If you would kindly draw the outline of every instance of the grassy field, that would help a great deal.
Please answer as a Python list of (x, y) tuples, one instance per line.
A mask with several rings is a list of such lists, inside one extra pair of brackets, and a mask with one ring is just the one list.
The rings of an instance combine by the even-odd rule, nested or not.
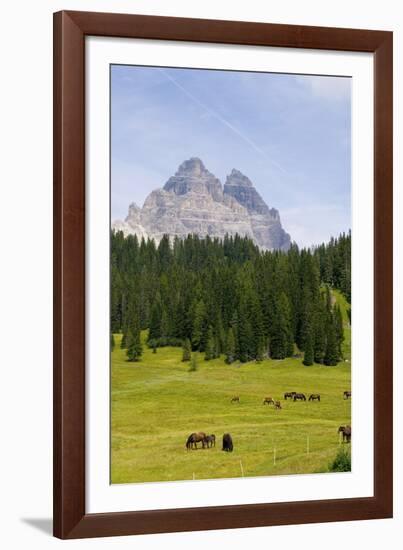
[[(343, 400), (343, 391), (350, 388), (350, 360), (335, 367), (316, 366), (304, 367), (300, 359), (266, 360), (261, 363), (252, 363), (226, 365), (222, 358), (206, 362), (200, 354), (197, 371), (189, 372), (190, 363), (181, 363), (181, 348), (159, 348), (155, 355), (145, 345), (142, 361), (137, 363), (126, 362), (125, 350), (120, 350), (120, 335), (115, 335), (116, 346), (112, 354), (112, 462), (111, 483), (121, 483), (239, 477), (252, 476), (325, 472), (339, 449), (338, 426), (350, 423), (350, 401)], [(187, 451), (185, 445), (187, 436), (195, 430), (217, 435), (217, 447), (210, 449)], [(298, 402), (284, 401), (283, 395), (285, 391), (321, 394), (321, 402)], [(234, 443), (234, 453), (221, 452), (221, 439), (224, 432), (231, 433)], [(283, 410), (277, 410), (261, 403), (266, 395), (281, 400)], [(346, 321), (345, 357), (349, 360), (350, 344), (350, 330)], [(233, 395), (240, 395), (240, 403), (231, 404), (230, 400)], [(346, 317), (345, 303), (342, 308)]]

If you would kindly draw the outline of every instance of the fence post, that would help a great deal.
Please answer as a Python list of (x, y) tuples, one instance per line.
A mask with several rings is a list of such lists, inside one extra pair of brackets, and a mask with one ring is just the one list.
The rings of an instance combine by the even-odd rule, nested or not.
[(242, 462), (240, 459), (240, 465), (241, 469), (242, 477), (244, 477), (244, 472)]

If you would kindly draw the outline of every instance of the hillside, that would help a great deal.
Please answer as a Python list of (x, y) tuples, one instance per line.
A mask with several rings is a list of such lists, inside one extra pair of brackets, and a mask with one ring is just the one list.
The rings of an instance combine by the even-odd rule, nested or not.
[[(156, 353), (145, 347), (142, 359), (139, 363), (126, 362), (126, 351), (119, 348), (121, 335), (115, 335), (116, 346), (113, 352), (111, 378), (112, 460), (111, 483), (203, 479), (242, 476), (251, 476), (326, 472), (339, 447), (338, 427), (351, 422), (350, 401), (343, 400), (343, 392), (350, 387), (350, 363), (342, 363), (336, 367), (314, 366), (304, 367), (299, 359), (265, 360), (261, 363), (257, 362), (225, 364), (223, 357), (205, 362), (200, 353), (197, 372), (189, 372), (189, 363), (181, 363), (181, 348), (166, 347), (158, 349)], [(186, 438), (192, 432), (200, 430), (217, 435), (217, 447), (210, 449), (186, 451), (185, 446)], [(284, 391), (297, 391), (321, 394), (321, 402), (299, 402), (283, 401)], [(234, 441), (234, 453), (221, 453), (221, 439), (224, 432), (230, 432)], [(277, 411), (261, 402), (267, 395), (282, 401), (282, 410)], [(230, 404), (230, 398), (235, 395), (240, 395), (240, 404)]]

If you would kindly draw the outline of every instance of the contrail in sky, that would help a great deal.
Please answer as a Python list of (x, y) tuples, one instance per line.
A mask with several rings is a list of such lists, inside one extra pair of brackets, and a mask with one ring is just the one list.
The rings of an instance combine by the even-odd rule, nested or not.
[(170, 81), (194, 102), (207, 112), (218, 120), (233, 132), (239, 137), (251, 146), (255, 151), (263, 156), (274, 166), (283, 173), (287, 173), (281, 165), (271, 159), (266, 153), (266, 152), (257, 145), (249, 138), (242, 133), (228, 121), (212, 109), (203, 103), (190, 92), (185, 88), (175, 79), (167, 72), (161, 68), (157, 69)]

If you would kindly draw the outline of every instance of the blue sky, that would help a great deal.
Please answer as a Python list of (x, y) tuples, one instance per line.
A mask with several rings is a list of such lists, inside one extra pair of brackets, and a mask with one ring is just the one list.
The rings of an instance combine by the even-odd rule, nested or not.
[(129, 203), (134, 201), (141, 207), (147, 195), (154, 189), (162, 187), (183, 160), (196, 156), (201, 158), (208, 169), (223, 182), (233, 167), (248, 176), (269, 206), (279, 210), (283, 226), (301, 247), (322, 242), (351, 227), (350, 215), (351, 79), (341, 77), (296, 75), (113, 65), (111, 69), (111, 126), (112, 220), (126, 218)]

